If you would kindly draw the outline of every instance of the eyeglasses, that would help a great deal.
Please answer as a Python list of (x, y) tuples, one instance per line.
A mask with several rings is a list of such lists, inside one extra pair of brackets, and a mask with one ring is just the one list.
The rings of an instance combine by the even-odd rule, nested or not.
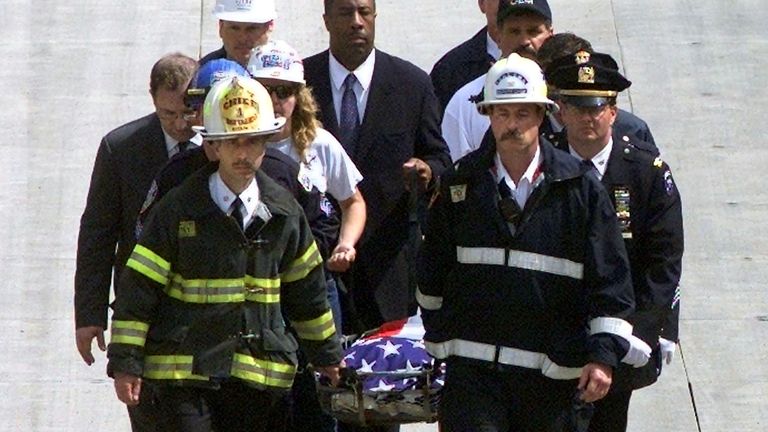
[(171, 122), (175, 121), (179, 118), (187, 122), (195, 119), (196, 115), (196, 111), (191, 109), (180, 112), (168, 110), (167, 109), (157, 108), (156, 111), (157, 115), (162, 121)]
[(274, 94), (278, 99), (285, 99), (289, 97), (297, 94), (299, 90), (299, 86), (295, 85), (279, 85), (273, 86), (264, 84), (265, 89), (267, 90), (270, 95)]

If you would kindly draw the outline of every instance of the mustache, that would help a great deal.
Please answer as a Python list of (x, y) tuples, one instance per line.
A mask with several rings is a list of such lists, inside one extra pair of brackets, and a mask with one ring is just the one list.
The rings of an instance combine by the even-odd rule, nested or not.
[(505, 132), (501, 135), (500, 139), (501, 141), (508, 140), (517, 140), (521, 139), (522, 135), (517, 129), (513, 129), (513, 130)]
[(247, 168), (251, 170), (256, 171), (257, 169), (255, 165), (250, 161), (246, 159), (242, 159), (233, 163), (233, 167), (238, 168)]
[(516, 49), (515, 52), (516, 53), (520, 55), (526, 57), (524, 56), (532, 57), (536, 55), (537, 54), (533, 47), (529, 45), (524, 45), (526, 46), (521, 46)]

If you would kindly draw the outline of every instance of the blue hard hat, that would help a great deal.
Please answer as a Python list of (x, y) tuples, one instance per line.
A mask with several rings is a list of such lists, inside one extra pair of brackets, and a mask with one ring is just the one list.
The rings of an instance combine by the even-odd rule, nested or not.
[(189, 108), (198, 109), (203, 105), (206, 96), (211, 87), (217, 82), (227, 77), (236, 76), (251, 77), (246, 69), (236, 62), (228, 59), (217, 59), (207, 62), (201, 66), (196, 74), (190, 82), (186, 92), (185, 103)]

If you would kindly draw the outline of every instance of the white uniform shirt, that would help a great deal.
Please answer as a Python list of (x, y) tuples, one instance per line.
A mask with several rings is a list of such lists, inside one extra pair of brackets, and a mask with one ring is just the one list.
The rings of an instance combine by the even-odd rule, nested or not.
[[(608, 163), (612, 149), (613, 141), (611, 136), (607, 145), (590, 160), (595, 168), (595, 173), (598, 179), (598, 180), (602, 180), (607, 168)], [(570, 154), (580, 160), (584, 160), (583, 157), (578, 154), (573, 147), (569, 145), (569, 150)]]
[[(248, 227), (257, 213), (264, 220), (268, 220), (271, 216), (265, 205), (260, 205), (259, 196), (259, 190), (257, 182), (254, 179), (250, 184), (239, 196), (243, 205), (239, 207), (243, 218), (243, 225), (244, 229)], [(231, 191), (228, 186), (224, 183), (218, 171), (209, 176), (209, 191), (214, 202), (225, 214), (230, 215), (233, 210), (232, 203), (238, 195)], [(259, 212), (266, 212), (264, 215)]]
[(522, 210), (525, 206), (525, 204), (535, 188), (543, 178), (539, 168), (541, 164), (541, 154), (540, 147), (537, 148), (535, 155), (524, 173), (516, 185), (505, 168), (498, 153), (495, 155), (496, 179), (498, 185), (503, 179), (512, 192), (512, 195)]
[(470, 82), (458, 90), (452, 97), (446, 107), (441, 127), (443, 136), (449, 148), (451, 157), (454, 162), (480, 146), (483, 137), (490, 126), (489, 117), (478, 113), (476, 104), (469, 99), (481, 93), (485, 84), (486, 74)]
[(322, 194), (328, 193), (340, 202), (349, 198), (354, 194), (358, 183), (364, 178), (336, 138), (330, 133), (324, 129), (318, 129), (316, 138), (307, 151), (307, 162), (303, 162), (290, 137), (268, 145), (280, 151), (299, 163), (299, 173), (298, 180), (307, 191), (311, 191), (314, 185)]
[(329, 50), (329, 71), (331, 82), (331, 89), (337, 122), (340, 118), (341, 104), (344, 91), (344, 81), (351, 72), (355, 75), (357, 82), (354, 87), (354, 91), (357, 101), (358, 111), (360, 123), (362, 124), (364, 117), (367, 101), (370, 94), (370, 89), (375, 63), (375, 50), (372, 50), (364, 62), (355, 71), (349, 71), (340, 63), (336, 60)]

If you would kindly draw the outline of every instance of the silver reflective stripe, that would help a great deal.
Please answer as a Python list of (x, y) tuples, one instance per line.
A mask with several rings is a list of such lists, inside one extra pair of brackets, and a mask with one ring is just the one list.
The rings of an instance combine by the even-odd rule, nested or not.
[(443, 301), (443, 297), (431, 296), (426, 295), (421, 292), (419, 288), (417, 288), (416, 293), (416, 299), (418, 303), (423, 309), (428, 310), (437, 310), (441, 309)]
[(500, 265), (505, 265), (505, 250), (498, 248), (488, 248), (476, 247), (472, 248), (457, 246), (457, 262), (464, 264), (477, 264)]
[(599, 333), (609, 333), (617, 335), (629, 341), (629, 339), (633, 331), (633, 326), (628, 322), (620, 318), (608, 317), (600, 317), (591, 320), (589, 324), (590, 330), (590, 336)]
[[(544, 376), (554, 379), (566, 380), (575, 379), (581, 376), (582, 368), (575, 368), (560, 366), (551, 361), (545, 354), (509, 347), (500, 347), (498, 363), (508, 365), (540, 370)], [(444, 359), (451, 356), (455, 356), (492, 362), (495, 358), (496, 352), (496, 346), (488, 344), (458, 339), (455, 339), (440, 343), (425, 342), (427, 351), (435, 357), (440, 359)]]
[[(583, 264), (566, 259), (528, 252), (513, 250), (507, 250), (500, 248), (472, 248), (459, 246), (457, 249), (457, 262), (464, 264), (506, 265), (511, 267), (537, 271), (569, 277), (580, 280), (583, 279)], [(508, 253), (508, 257), (505, 263), (505, 253)]]

